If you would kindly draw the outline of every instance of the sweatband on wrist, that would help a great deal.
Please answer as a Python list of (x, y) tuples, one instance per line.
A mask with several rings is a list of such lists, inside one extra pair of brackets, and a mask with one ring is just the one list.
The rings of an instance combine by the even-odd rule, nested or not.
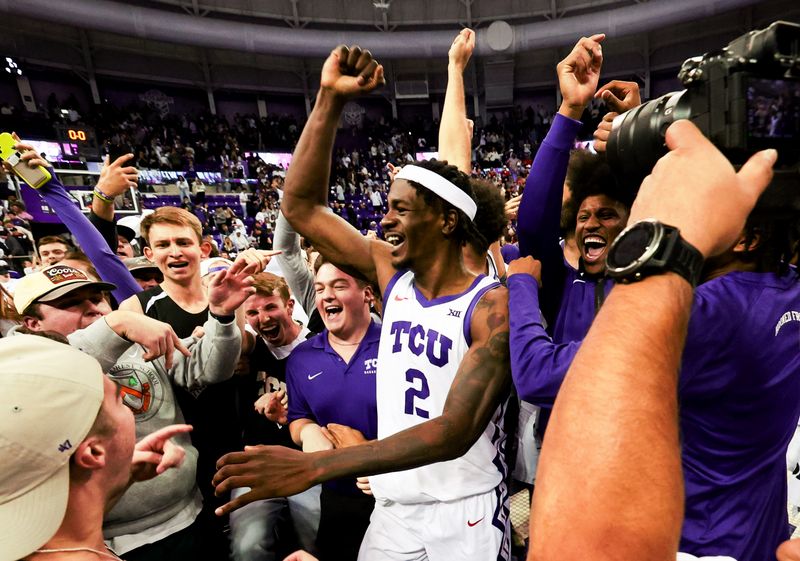
[(451, 182), (440, 175), (434, 172), (416, 165), (406, 165), (396, 174), (395, 179), (403, 179), (414, 182), (421, 185), (462, 211), (470, 220), (474, 220), (477, 209), (475, 201), (466, 193)]
[(114, 201), (114, 197), (109, 196), (104, 193), (97, 187), (95, 187), (93, 191), (94, 196), (103, 201), (107, 203), (113, 203)]

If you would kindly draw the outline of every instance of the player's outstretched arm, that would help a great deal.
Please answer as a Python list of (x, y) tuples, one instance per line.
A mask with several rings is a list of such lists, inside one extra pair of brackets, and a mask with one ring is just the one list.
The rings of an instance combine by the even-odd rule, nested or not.
[(217, 463), (218, 471), (214, 478), (217, 494), (221, 495), (235, 487), (250, 486), (251, 491), (233, 500), (216, 511), (221, 515), (259, 499), (296, 494), (320, 482), (343, 477), (364, 476), (402, 470), (456, 458), (467, 452), (480, 435), (510, 387), (508, 300), (506, 289), (501, 287), (486, 293), (476, 306), (472, 316), (471, 332), (473, 343), (462, 361), (446, 400), (442, 415), (384, 439), (346, 448), (307, 454), (284, 447), (274, 446), (247, 447), (244, 452), (226, 454)]
[(448, 80), (438, 137), (439, 159), (445, 160), (467, 174), (471, 174), (471, 146), (472, 130), (466, 118), (465, 93), (464, 89), (463, 74), (468, 63), (475, 46), (475, 33), (470, 29), (462, 29), (453, 41), (448, 54)]
[(349, 270), (357, 271), (370, 280), (377, 280), (372, 247), (384, 245), (369, 241), (343, 219), (328, 211), (326, 202), (333, 145), (343, 106), (352, 97), (368, 93), (384, 83), (383, 69), (369, 52), (356, 46), (350, 47), (340, 46), (333, 50), (323, 66), (320, 85), (315, 106), (301, 135), (286, 177), (284, 194), (281, 210), (293, 228), (300, 234), (311, 240), (317, 250), (332, 262)]

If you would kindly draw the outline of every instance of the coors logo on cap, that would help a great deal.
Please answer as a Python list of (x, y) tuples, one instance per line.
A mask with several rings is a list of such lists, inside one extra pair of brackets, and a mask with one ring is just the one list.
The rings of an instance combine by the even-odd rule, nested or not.
[(89, 281), (88, 277), (82, 271), (66, 266), (54, 266), (44, 270), (43, 273), (51, 283), (56, 285), (65, 282), (79, 280)]

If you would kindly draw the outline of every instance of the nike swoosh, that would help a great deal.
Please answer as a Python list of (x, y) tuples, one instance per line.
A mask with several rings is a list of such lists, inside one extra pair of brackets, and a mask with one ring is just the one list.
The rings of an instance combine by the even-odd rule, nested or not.
[(406, 297), (400, 297), (399, 295), (395, 295), (394, 300), (397, 301), (403, 301), (409, 299)]
[(470, 522), (468, 519), (467, 523), (469, 527), (473, 527), (481, 522), (485, 517), (485, 516), (480, 519), (474, 522)]
[(313, 375), (308, 375), (307, 377), (309, 381), (314, 379), (323, 373), (322, 371), (319, 372)]

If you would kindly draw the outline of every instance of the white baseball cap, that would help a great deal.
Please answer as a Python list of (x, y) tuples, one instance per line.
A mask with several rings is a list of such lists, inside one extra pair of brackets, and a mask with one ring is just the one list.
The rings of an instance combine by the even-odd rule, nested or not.
[(33, 302), (47, 302), (55, 300), (76, 289), (88, 286), (93, 286), (102, 291), (111, 291), (117, 288), (114, 284), (93, 280), (88, 277), (86, 273), (78, 269), (57, 263), (42, 270), (26, 276), (17, 283), (14, 294), (14, 302), (17, 313), (22, 314)]
[(69, 459), (90, 430), (99, 412), (104, 396), (104, 375), (98, 361), (68, 345), (35, 335), (16, 335), (0, 340), (0, 465), (0, 559), (16, 560), (25, 557), (44, 544), (56, 533), (65, 515), (69, 496)]

